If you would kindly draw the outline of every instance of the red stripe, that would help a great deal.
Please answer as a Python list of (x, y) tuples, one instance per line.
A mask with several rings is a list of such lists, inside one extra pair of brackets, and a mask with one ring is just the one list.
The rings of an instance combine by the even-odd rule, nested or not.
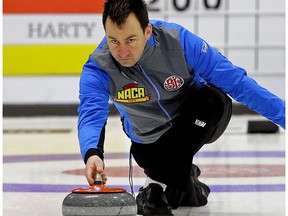
[(10, 14), (43, 13), (103, 13), (103, 5), (106, 0), (3, 0), (3, 14)]

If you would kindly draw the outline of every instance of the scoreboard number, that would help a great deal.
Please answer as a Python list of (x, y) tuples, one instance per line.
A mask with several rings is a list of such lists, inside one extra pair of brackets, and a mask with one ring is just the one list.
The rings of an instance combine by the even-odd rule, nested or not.
[[(189, 7), (193, 0), (184, 0), (186, 1), (180, 0), (173, 0), (173, 6), (176, 11), (186, 11)], [(214, 9), (219, 9), (219, 8), (221, 5), (222, 0), (201, 0), (203, 3), (205, 8), (209, 10)], [(160, 3), (161, 0), (149, 0), (147, 1), (148, 11), (153, 12), (157, 12), (161, 11), (161, 7), (157, 6), (157, 3)], [(162, 0), (165, 1), (167, 0)]]

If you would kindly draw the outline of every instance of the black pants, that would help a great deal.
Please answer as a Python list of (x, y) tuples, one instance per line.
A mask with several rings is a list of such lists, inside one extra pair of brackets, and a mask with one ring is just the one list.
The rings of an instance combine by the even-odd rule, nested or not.
[(193, 160), (193, 156), (197, 153), (204, 144), (213, 142), (221, 136), (225, 130), (230, 120), (232, 111), (232, 103), (230, 98), (218, 89), (214, 87), (210, 87), (206, 86), (205, 88), (192, 92), (185, 100), (181, 108), (179, 117), (173, 121), (173, 126), (155, 142), (150, 144), (141, 144), (133, 142), (132, 141), (131, 152), (138, 165), (143, 168), (146, 175), (155, 180), (166, 184), (170, 187), (183, 191), (187, 190), (187, 186), (190, 178), (191, 168)]

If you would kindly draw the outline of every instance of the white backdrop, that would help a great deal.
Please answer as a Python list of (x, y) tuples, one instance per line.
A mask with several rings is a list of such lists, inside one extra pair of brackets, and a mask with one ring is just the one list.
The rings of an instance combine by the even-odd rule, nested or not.
[[(262, 85), (282, 98), (285, 98), (285, 0), (168, 0), (148, 0), (150, 19), (159, 19), (179, 23), (204, 39), (230, 59), (233, 63), (246, 69), (249, 75)], [(54, 15), (50, 14), (10, 15), (5, 14), (3, 18), (3, 45), (40, 44), (95, 44), (99, 43), (104, 34), (100, 15), (90, 14), (85, 15), (71, 14)], [(3, 104), (72, 104), (78, 103), (78, 88), (79, 76), (62, 75), (42, 76), (3, 76)], [(50, 23), (55, 30), (54, 34), (45, 34), (45, 30)], [(63, 33), (63, 29), (68, 30)]]

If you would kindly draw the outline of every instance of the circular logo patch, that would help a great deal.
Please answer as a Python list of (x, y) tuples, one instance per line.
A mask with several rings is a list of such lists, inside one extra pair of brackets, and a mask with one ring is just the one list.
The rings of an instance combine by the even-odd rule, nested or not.
[(182, 77), (180, 77), (173, 75), (175, 76), (171, 76), (166, 79), (164, 83), (164, 88), (168, 91), (175, 91), (179, 89), (184, 83), (184, 81)]

